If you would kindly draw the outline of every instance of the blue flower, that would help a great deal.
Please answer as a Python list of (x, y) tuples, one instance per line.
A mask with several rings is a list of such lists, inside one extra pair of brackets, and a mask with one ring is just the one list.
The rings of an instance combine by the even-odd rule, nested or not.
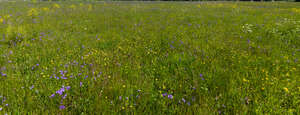
[(173, 95), (169, 94), (171, 95), (168, 95), (169, 100), (170, 99), (173, 99)]
[(63, 93), (64, 91), (65, 93), (65, 88), (63, 86), (60, 90), (56, 91), (57, 94), (62, 95)]
[(34, 87), (34, 86), (33, 84), (30, 88), (31, 91)]
[(52, 98), (56, 95), (54, 94), (53, 94), (49, 97)]
[(65, 99), (67, 95), (66, 93), (62, 98), (63, 99)]
[(163, 93), (162, 95), (163, 97), (167, 96), (167, 93)]
[(186, 101), (183, 97), (182, 100), (184, 104)]
[(67, 90), (71, 90), (69, 89), (72, 87), (68, 86), (66, 88)]
[(65, 106), (64, 105), (60, 105), (59, 109), (60, 108), (61, 109), (65, 109)]

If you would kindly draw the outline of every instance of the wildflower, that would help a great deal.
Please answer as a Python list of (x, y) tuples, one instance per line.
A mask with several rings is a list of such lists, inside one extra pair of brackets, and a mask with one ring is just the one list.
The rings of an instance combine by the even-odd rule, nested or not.
[(119, 96), (119, 100), (122, 100), (122, 96)]
[(52, 98), (56, 95), (54, 94), (53, 94), (49, 97)]
[(61, 109), (65, 109), (65, 106), (64, 105), (60, 105), (59, 109), (60, 108)]
[(62, 76), (61, 75), (61, 79), (68, 79), (66, 77)]
[(34, 87), (34, 86), (33, 84), (30, 88), (31, 91)]
[(42, 10), (47, 11), (49, 11), (49, 8), (45, 7), (43, 8), (42, 9)]
[(300, 13), (300, 9), (294, 8), (292, 8), (292, 12), (293, 11), (297, 13)]
[(187, 105), (190, 106), (192, 104), (189, 102), (187, 102)]
[(67, 90), (71, 90), (69, 89), (72, 87), (68, 86), (66, 88)]
[(167, 93), (163, 93), (162, 95), (163, 97), (167, 96)]
[(39, 12), (38, 11), (36, 8), (31, 8), (27, 13), (28, 16), (37, 16)]
[(127, 86), (125, 85), (121, 86), (124, 88)]
[(56, 4), (52, 5), (55, 7), (53, 8), (60, 8), (60, 5)]
[(4, 19), (2, 18), (0, 18), (0, 23), (3, 23), (4, 21)]
[(173, 99), (173, 95), (169, 94), (171, 95), (168, 95), (169, 100), (170, 99)]
[(82, 82), (80, 82), (80, 87), (82, 87)]
[(62, 98), (63, 99), (65, 99), (67, 95), (66, 93)]
[(0, 74), (4, 77), (7, 77), (7, 74), (3, 73)]
[(184, 104), (186, 101), (183, 97), (182, 100)]
[(283, 89), (285, 92), (289, 92), (288, 88), (284, 87)]
[(65, 93), (65, 88), (63, 86), (60, 90), (56, 91), (57, 94), (62, 95), (63, 93), (64, 91)]
[(9, 18), (13, 15), (10, 14), (9, 15), (5, 15), (4, 18)]
[(0, 107), (0, 111), (2, 111), (2, 107)]
[(202, 73), (201, 75), (200, 73), (200, 78), (203, 80), (205, 80)]
[(73, 4), (71, 5), (70, 6), (71, 9), (75, 9), (77, 7)]

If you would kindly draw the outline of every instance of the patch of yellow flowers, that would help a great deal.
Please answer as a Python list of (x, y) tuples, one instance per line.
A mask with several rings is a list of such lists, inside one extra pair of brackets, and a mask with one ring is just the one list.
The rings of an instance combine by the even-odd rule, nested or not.
[(56, 8), (60, 8), (60, 5), (58, 4), (54, 4), (53, 7)]
[(27, 13), (28, 16), (37, 16), (39, 13), (37, 9), (35, 8), (31, 8)]
[(76, 5), (73, 4), (71, 5), (70, 6), (71, 9), (76, 9)]
[(300, 9), (298, 8), (293, 8), (291, 9), (293, 12), (300, 13)]
[(2, 18), (0, 18), (0, 23), (3, 23), (4, 21), (4, 19)]
[(43, 8), (42, 9), (42, 10), (47, 12), (48, 10), (49, 12), (49, 8), (45, 7)]
[(0, 23), (3, 23), (5, 19), (7, 19), (11, 17), (11, 15), (4, 15), (2, 18), (0, 15)]

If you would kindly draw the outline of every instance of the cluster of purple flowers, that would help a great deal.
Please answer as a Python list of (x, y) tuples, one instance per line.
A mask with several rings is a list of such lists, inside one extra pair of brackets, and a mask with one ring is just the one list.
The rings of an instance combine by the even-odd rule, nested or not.
[(205, 80), (203, 76), (203, 74), (201, 74), (199, 75), (202, 80)]
[(7, 74), (0, 72), (2, 77), (7, 77)]
[[(61, 79), (66, 79), (68, 78), (64, 75), (68, 72), (66, 71), (64, 71), (60, 70), (59, 72), (61, 76), (60, 77), (55, 74), (54, 73), (51, 77), (50, 75), (50, 78), (54, 78), (58, 80)], [(71, 75), (70, 77), (72, 77)]]
[(68, 71), (64, 71), (60, 70), (59, 73), (60, 71), (61, 79), (67, 79), (65, 76), (65, 75), (67, 72)]
[[(6, 100), (6, 97), (0, 95), (0, 105), (4, 105), (3, 104), (6, 106), (10, 105), (6, 103), (7, 104), (4, 104)], [(4, 108), (0, 107), (0, 111), (2, 111), (2, 109)]]
[(37, 64), (31, 67), (33, 68), (30, 69), (34, 70), (37, 66), (38, 68), (39, 64)]
[(50, 95), (50, 98), (56, 97), (54, 96), (57, 94), (60, 96), (62, 96), (61, 104), (60, 107), (58, 108), (63, 109), (66, 107), (63, 105), (62, 104), (63, 104), (63, 100), (66, 98), (67, 94), (68, 93), (64, 93), (69, 90), (70, 90), (71, 87), (69, 86), (64, 87), (66, 86), (62, 86), (62, 88), (61, 88), (54, 93), (55, 94)]
[(162, 96), (164, 97), (168, 97), (169, 99), (173, 99), (173, 95), (171, 94), (163, 93)]
[(186, 101), (186, 100), (187, 99), (183, 98), (178, 102), (181, 103), (182, 102), (187, 104), (189, 107), (191, 104), (191, 103)]

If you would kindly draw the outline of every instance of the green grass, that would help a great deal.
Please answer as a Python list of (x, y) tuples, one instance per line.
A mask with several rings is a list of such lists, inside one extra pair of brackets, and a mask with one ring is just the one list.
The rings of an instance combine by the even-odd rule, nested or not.
[[(99, 114), (220, 114), (300, 114), (300, 7), (300, 3), (276, 2), (272, 3), (228, 2), (106, 2), (89, 3), (69, 2), (43, 2), (39, 3), (21, 2), (1, 2), (0, 7), (0, 69), (0, 114)], [(61, 88), (65, 90), (61, 96), (57, 91)], [(66, 107), (60, 110), (61, 105)], [(54, 93), (55, 97), (49, 97)]]

